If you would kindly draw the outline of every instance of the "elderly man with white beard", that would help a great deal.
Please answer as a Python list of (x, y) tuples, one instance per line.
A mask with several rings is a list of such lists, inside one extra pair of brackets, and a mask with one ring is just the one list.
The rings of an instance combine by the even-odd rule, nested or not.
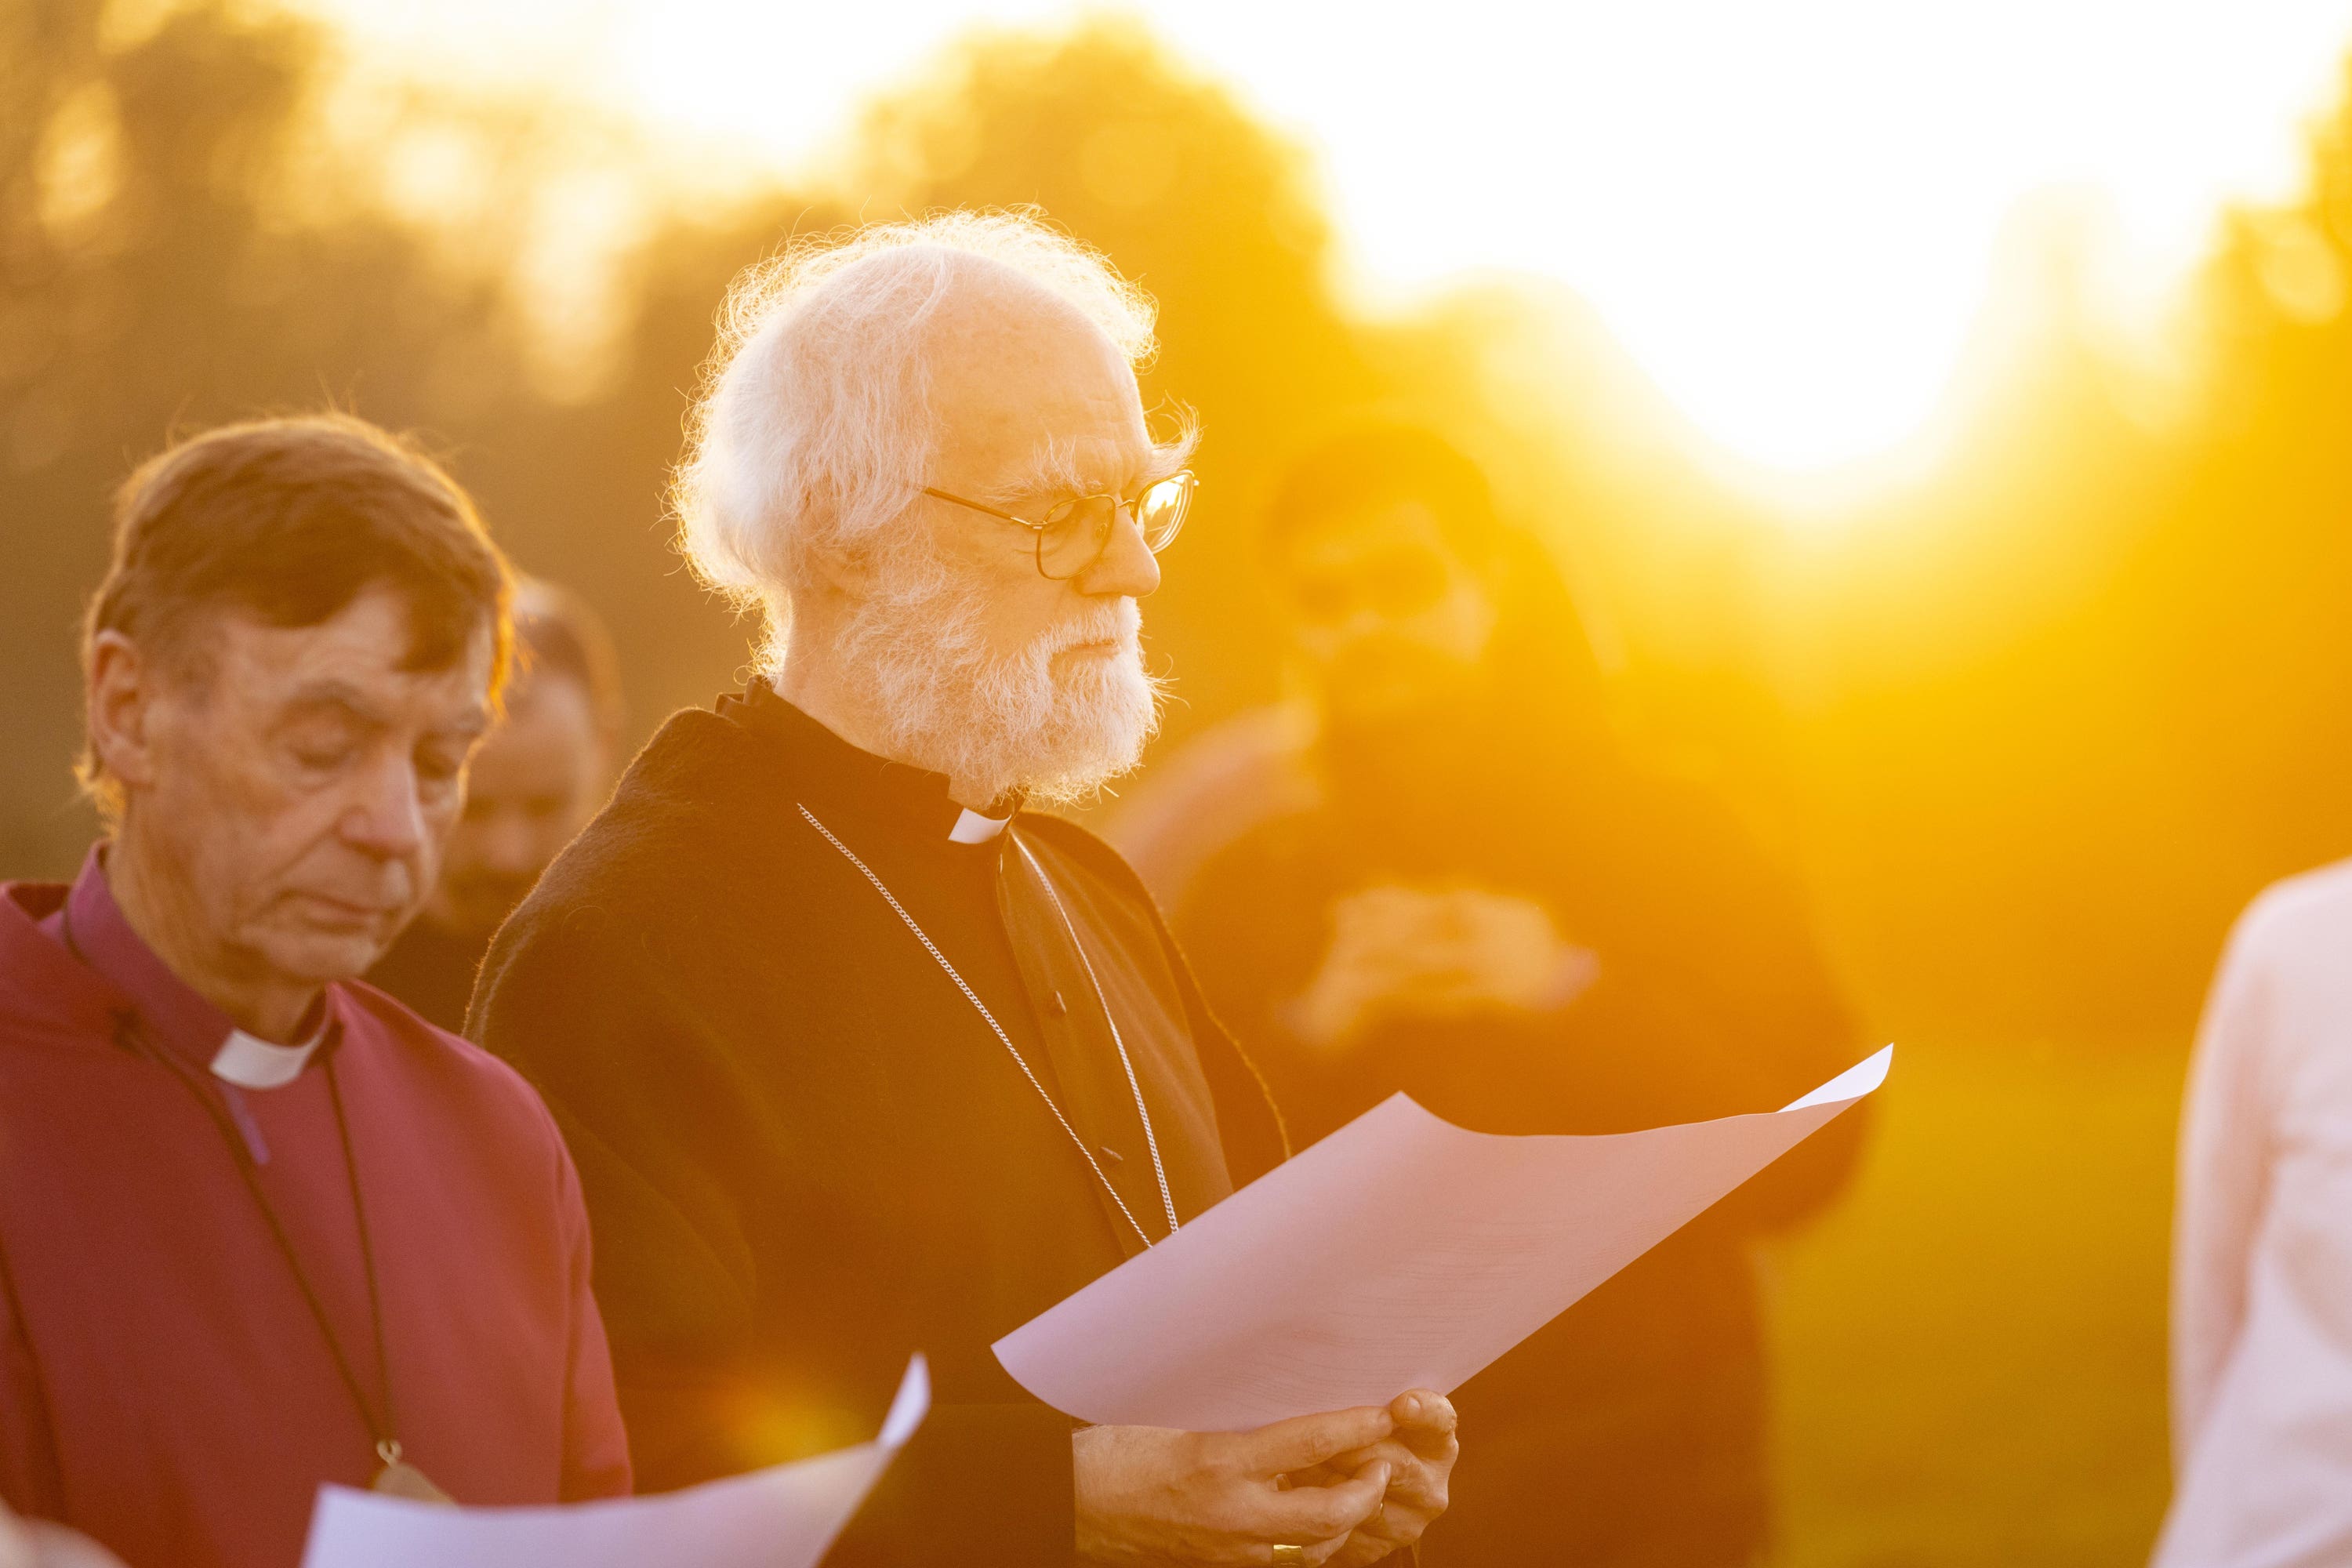
[(1286, 1154), (1282, 1128), (1254, 1071), (1208, 1011), (1147, 893), (1117, 854), (1073, 824), (1026, 807), (1080, 799), (1138, 761), (1160, 696), (1140, 658), (1139, 605), (1191, 500), (1190, 437), (1154, 443), (1133, 371), (1152, 348), (1150, 303), (1093, 253), (1024, 216), (954, 214), (794, 249), (738, 284), (677, 489), (684, 551), (705, 578), (764, 614), (766, 654), (747, 689), (674, 717), (504, 930), (484, 968), (473, 1032), (536, 1080), (568, 1133), (593, 1218), (596, 1272), (641, 1487), (677, 1486), (849, 1441), (874, 1429), (908, 1350), (929, 1356), (937, 1397), (929, 1422), (835, 1550), (831, 1563), (1370, 1563), (1413, 1545), (1444, 1506), (1455, 1446), (1452, 1406), (1431, 1391), (1234, 1435), (1077, 1425), (1028, 1396), (994, 1362), (992, 1342), (1193, 1217)]

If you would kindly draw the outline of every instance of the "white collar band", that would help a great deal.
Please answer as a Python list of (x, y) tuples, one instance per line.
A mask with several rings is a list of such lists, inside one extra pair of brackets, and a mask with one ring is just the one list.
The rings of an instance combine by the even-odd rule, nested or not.
[(324, 1037), (324, 1030), (298, 1046), (280, 1046), (267, 1042), (240, 1029), (233, 1029), (210, 1063), (210, 1070), (216, 1078), (239, 1088), (257, 1090), (282, 1088), (298, 1078)]
[(1010, 816), (1002, 819), (992, 818), (966, 808), (961, 811), (949, 836), (950, 841), (961, 844), (980, 844), (992, 841), (1002, 833), (1011, 820)]

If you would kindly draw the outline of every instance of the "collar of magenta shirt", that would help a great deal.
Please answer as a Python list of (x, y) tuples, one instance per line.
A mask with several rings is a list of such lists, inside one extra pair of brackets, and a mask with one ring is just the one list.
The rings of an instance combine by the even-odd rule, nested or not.
[(277, 1046), (246, 1032), (173, 971), (133, 928), (112, 896), (103, 870), (103, 844), (92, 847), (61, 909), (41, 924), (67, 942), (77, 956), (129, 999), (158, 1042), (227, 1083), (247, 1089), (274, 1089), (294, 1081), (335, 1029), (332, 990), (322, 1000), (319, 1027), (302, 1044)]

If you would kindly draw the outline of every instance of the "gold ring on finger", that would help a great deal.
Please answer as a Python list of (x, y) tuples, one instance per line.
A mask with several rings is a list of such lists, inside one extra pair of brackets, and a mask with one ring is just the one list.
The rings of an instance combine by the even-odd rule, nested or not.
[(1306, 1547), (1296, 1544), (1284, 1543), (1273, 1545), (1271, 1562), (1279, 1568), (1283, 1565), (1297, 1565), (1301, 1568), (1307, 1563)]

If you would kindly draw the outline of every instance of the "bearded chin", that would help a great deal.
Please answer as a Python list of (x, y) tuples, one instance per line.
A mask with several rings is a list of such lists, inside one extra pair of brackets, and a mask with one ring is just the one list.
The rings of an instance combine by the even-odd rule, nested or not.
[[(1142, 667), (1139, 610), (1132, 600), (1097, 602), (1070, 625), (1055, 628), (1009, 656), (990, 650), (984, 633), (985, 598), (933, 579), (866, 601), (844, 629), (840, 650), (845, 669), (862, 673), (879, 736), (893, 757), (947, 775), (992, 801), (1016, 790), (1043, 804), (1074, 804), (1137, 765), (1158, 724), (1163, 686)], [(1089, 653), (1055, 661), (1062, 649), (1107, 637), (1117, 639), (1115, 655)]]

